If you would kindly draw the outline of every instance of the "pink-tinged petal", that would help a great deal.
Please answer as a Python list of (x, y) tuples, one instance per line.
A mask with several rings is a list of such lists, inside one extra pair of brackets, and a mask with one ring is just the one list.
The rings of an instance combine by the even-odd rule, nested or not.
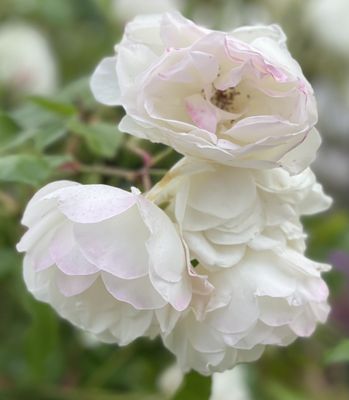
[(320, 323), (324, 323), (327, 321), (331, 308), (329, 304), (325, 302), (323, 303), (310, 303), (310, 305), (312, 312), (314, 316)]
[(91, 90), (97, 101), (98, 101), (106, 105), (113, 106), (121, 104), (120, 99), (121, 95), (116, 70), (117, 57), (110, 57), (102, 60), (100, 64), (97, 67), (92, 76), (90, 83)]
[(323, 280), (319, 278), (311, 278), (310, 280), (309, 278), (307, 284), (304, 283), (303, 287), (298, 288), (300, 293), (301, 293), (304, 298), (315, 303), (325, 303), (328, 298), (329, 294), (329, 290), (324, 280)]
[(24, 234), (20, 241), (17, 245), (17, 251), (22, 252), (29, 251), (35, 246), (48, 234), (57, 228), (64, 220), (61, 214), (55, 210), (54, 211), (46, 214), (41, 218), (37, 220), (35, 224)]
[[(213, 228), (222, 224), (222, 218), (212, 215), (208, 212), (200, 211), (187, 204), (187, 200), (184, 204), (186, 207), (184, 216), (182, 219), (183, 221), (181, 225), (184, 230), (195, 232), (198, 232)], [(180, 204), (181, 200), (178, 196), (176, 199), (176, 205)]]
[(231, 33), (233, 36), (248, 43), (253, 43), (254, 40), (262, 37), (266, 37), (271, 39), (275, 41), (281, 45), (285, 45), (286, 41), (286, 36), (282, 29), (279, 25), (273, 24), (271, 25), (265, 25), (245, 26), (234, 29)]
[(60, 189), (75, 186), (79, 186), (80, 184), (75, 182), (62, 180), (50, 183), (46, 185), (37, 192), (34, 195), (28, 203), (23, 215), (22, 224), (28, 227), (32, 226), (34, 224), (46, 214), (50, 211), (54, 209), (56, 203), (50, 199), (45, 198)]
[[(299, 127), (299, 125), (284, 119), (276, 115), (260, 115), (256, 116), (251, 116), (240, 120), (230, 129), (225, 134), (235, 140), (240, 141), (244, 143), (255, 142), (262, 140), (269, 137), (273, 137), (280, 138), (283, 142), (287, 141), (286, 135), (294, 133)], [(300, 137), (299, 142), (303, 139)]]
[(50, 243), (55, 232), (55, 230), (51, 231), (53, 232), (48, 232), (37, 244), (33, 249), (27, 252), (27, 256), (30, 260), (33, 266), (33, 269), (38, 273), (54, 265), (54, 261), (49, 251), (50, 247)]
[(34, 266), (28, 255), (25, 255), (23, 262), (23, 275), (24, 281), (28, 290), (33, 294), (35, 298), (41, 301), (50, 302), (51, 286), (54, 281), (54, 268), (49, 268), (44, 270), (39, 273), (35, 270)]
[(157, 290), (161, 297), (171, 304), (176, 311), (182, 311), (188, 308), (191, 298), (192, 293), (191, 288), (191, 284), (188, 278), (183, 274), (181, 281), (172, 283), (165, 280), (157, 274), (155, 270), (150, 270), (149, 278), (155, 290)]
[(126, 88), (131, 86), (140, 74), (152, 65), (157, 59), (156, 54), (148, 47), (142, 44), (130, 44), (128, 47), (122, 46), (117, 49), (117, 53), (118, 53), (116, 69), (121, 88)]
[[(188, 57), (186, 57), (186, 54), (182, 55), (180, 51), (173, 54), (172, 59), (168, 60), (166, 64), (162, 65), (161, 72), (158, 73), (158, 78), (164, 81), (168, 81), (171, 83), (176, 83), (180, 84), (182, 83), (189, 84), (193, 82), (194, 78), (192, 68), (192, 60)], [(166, 65), (167, 63), (170, 65)]]
[(166, 13), (162, 18), (160, 32), (161, 38), (166, 48), (170, 49), (173, 48), (184, 48), (190, 46), (193, 42), (197, 40), (209, 31), (195, 24), (191, 21), (183, 17), (180, 13), (176, 12), (172, 12), (170, 13)]
[(160, 326), (161, 332), (166, 335), (167, 334), (171, 332), (179, 319), (181, 317), (181, 313), (174, 310), (168, 305), (158, 310), (155, 310), (155, 314)]
[(185, 103), (186, 109), (191, 119), (195, 125), (199, 128), (207, 130), (208, 132), (215, 133), (217, 126), (217, 118), (216, 113), (214, 109), (202, 96), (198, 95), (193, 95), (186, 98)]
[[(122, 44), (128, 45), (129, 44), (140, 44), (147, 45), (150, 49), (159, 51), (159, 49), (163, 50), (163, 44), (160, 37), (160, 27), (162, 19), (162, 14), (152, 14), (150, 15), (142, 14), (136, 16), (133, 20), (128, 23), (125, 28), (125, 33)], [(118, 47), (115, 48), (118, 50)]]
[[(204, 214), (224, 219), (232, 218), (238, 216), (254, 202), (256, 197), (256, 189), (251, 176), (248, 170), (235, 170), (227, 168), (221, 168), (217, 167), (217, 171), (200, 174), (192, 180), (188, 202), (188, 205)], [(222, 201), (222, 199), (234, 199), (234, 201)]]
[(219, 65), (217, 59), (211, 54), (199, 51), (192, 51), (189, 53), (195, 67), (201, 78), (204, 84), (211, 84), (216, 78), (218, 74), (219, 70)]
[(231, 302), (228, 307), (217, 309), (215, 312), (208, 315), (208, 319), (211, 325), (213, 326), (222, 333), (231, 334), (242, 332), (248, 329), (255, 324), (258, 318), (258, 308), (255, 299), (250, 295), (246, 294), (246, 289), (241, 281), (234, 284), (234, 290)]
[(161, 308), (166, 305), (166, 301), (162, 297), (154, 288), (148, 277), (127, 280), (118, 278), (108, 273), (103, 272), (102, 277), (105, 287), (113, 297), (120, 301), (130, 304), (138, 310), (148, 310)]
[(65, 297), (75, 296), (83, 292), (89, 288), (95, 281), (98, 278), (99, 274), (80, 276), (74, 276), (66, 275), (60, 271), (56, 270), (56, 283), (59, 290)]
[(290, 325), (290, 327), (298, 336), (303, 337), (307, 337), (311, 336), (314, 332), (316, 327), (317, 322), (312, 313), (310, 307), (306, 307), (303, 311)]
[(314, 128), (307, 134), (304, 140), (288, 152), (279, 162), (280, 166), (286, 169), (292, 174), (296, 174), (302, 171), (313, 162), (316, 156), (316, 153), (321, 143), (321, 138), (319, 132)]
[(269, 326), (280, 326), (285, 325), (290, 323), (297, 317), (302, 313), (302, 307), (293, 307), (289, 305), (286, 299), (280, 298), (272, 298), (267, 296), (263, 296), (258, 298), (258, 305), (260, 313), (260, 320)]
[(150, 236), (146, 243), (149, 256), (149, 267), (154, 270), (159, 277), (165, 281), (174, 283), (181, 281), (183, 272), (186, 270), (186, 260), (184, 248), (180, 237), (174, 225), (167, 215), (158, 207), (154, 204), (138, 195), (138, 207), (144, 221), (150, 232)]
[(149, 237), (149, 231), (140, 216), (137, 207), (135, 206), (123, 213), (115, 217), (96, 224), (76, 224), (74, 227), (74, 235), (77, 243), (84, 256), (93, 264), (100, 269), (123, 279), (132, 279), (141, 277), (147, 275), (149, 266), (149, 257), (146, 247), (146, 243)]
[(81, 186), (63, 189), (55, 192), (50, 196), (58, 199), (58, 208), (67, 218), (74, 222), (83, 224), (96, 223), (111, 218), (124, 212), (135, 204), (135, 197), (130, 193), (121, 189), (105, 185), (79, 185)]
[(123, 346), (127, 345), (139, 337), (143, 336), (149, 329), (151, 325), (153, 318), (153, 312), (144, 310), (140, 312), (136, 310), (131, 306), (125, 303), (119, 305), (120, 313), (120, 317), (118, 321), (114, 325), (109, 328), (114, 337), (114, 343), (116, 338), (119, 345)]
[(56, 265), (65, 275), (90, 275), (99, 272), (99, 270), (96, 266), (92, 264), (84, 257), (77, 244), (73, 232), (73, 227), (71, 223), (66, 223), (57, 229), (50, 244), (50, 254)]
[(229, 268), (233, 266), (242, 259), (245, 252), (245, 245), (241, 245), (231, 246), (233, 245), (224, 246), (216, 245), (209, 240), (200, 232), (192, 234), (188, 232), (183, 235), (191, 251), (192, 256), (198, 260), (203, 265), (207, 268)]
[(244, 64), (240, 64), (231, 69), (227, 72), (225, 74), (221, 74), (214, 82), (214, 87), (219, 90), (223, 91), (237, 86), (240, 82), (241, 81), (245, 66)]

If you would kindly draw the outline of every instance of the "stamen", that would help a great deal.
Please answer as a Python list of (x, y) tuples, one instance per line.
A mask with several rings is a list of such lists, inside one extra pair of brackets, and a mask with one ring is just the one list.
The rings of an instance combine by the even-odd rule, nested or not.
[(211, 103), (222, 110), (229, 112), (233, 112), (234, 110), (234, 101), (235, 97), (241, 94), (238, 90), (234, 87), (224, 90), (220, 90), (216, 89), (214, 93), (211, 97), (210, 99)]

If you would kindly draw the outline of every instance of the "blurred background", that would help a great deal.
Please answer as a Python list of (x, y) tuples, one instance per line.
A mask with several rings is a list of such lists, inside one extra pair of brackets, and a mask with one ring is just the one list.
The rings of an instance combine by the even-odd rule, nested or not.
[[(47, 305), (36, 302), (25, 290), (21, 274), (21, 256), (16, 253), (15, 245), (23, 231), (20, 220), (25, 204), (39, 187), (52, 180), (70, 179), (85, 183), (105, 183), (127, 188), (132, 184), (143, 188), (139, 172), (143, 165), (144, 152), (159, 156), (157, 165), (150, 171), (153, 184), (179, 158), (178, 154), (165, 152), (163, 146), (134, 140), (126, 135), (115, 134), (115, 126), (122, 115), (122, 110), (102, 107), (93, 100), (88, 88), (88, 78), (101, 58), (113, 52), (113, 45), (119, 40), (126, 22), (138, 13), (148, 13), (176, 8), (197, 22), (216, 29), (228, 29), (244, 24), (279, 23), (287, 34), (289, 48), (314, 86), (318, 101), (320, 120), (318, 126), (323, 136), (323, 146), (313, 167), (327, 191), (336, 201), (328, 213), (304, 220), (309, 236), (309, 257), (333, 264), (333, 270), (325, 276), (331, 290), (332, 315), (328, 324), (319, 328), (311, 339), (298, 341), (286, 349), (270, 348), (258, 363), (244, 367), (230, 379), (221, 381), (211, 400), (310, 400), (349, 400), (349, 23), (349, 0), (343, 0), (39, 0), (0, 0), (0, 400), (110, 400), (167, 399), (183, 378), (171, 366), (174, 360), (158, 341), (140, 340), (125, 348), (99, 344), (91, 337), (84, 335), (62, 320)], [(210, 395), (210, 379), (191, 372), (173, 398), (183, 400), (208, 399)]]

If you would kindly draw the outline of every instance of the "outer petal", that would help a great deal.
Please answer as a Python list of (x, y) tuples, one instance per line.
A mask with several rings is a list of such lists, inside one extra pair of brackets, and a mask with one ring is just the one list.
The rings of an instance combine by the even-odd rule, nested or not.
[(101, 62), (97, 67), (92, 76), (90, 83), (91, 90), (97, 100), (98, 101), (106, 105), (112, 106), (121, 104), (121, 95), (118, 81), (118, 77), (116, 71), (116, 67), (117, 57), (111, 57), (107, 58), (104, 58)]

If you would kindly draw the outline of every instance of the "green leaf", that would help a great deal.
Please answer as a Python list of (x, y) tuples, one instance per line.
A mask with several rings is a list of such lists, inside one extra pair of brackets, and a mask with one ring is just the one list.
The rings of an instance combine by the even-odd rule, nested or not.
[(71, 116), (75, 114), (76, 114), (77, 110), (76, 109), (72, 104), (55, 100), (48, 98), (36, 96), (34, 96), (30, 98), (31, 101), (46, 110), (63, 116)]
[(51, 155), (49, 156), (45, 156), (43, 157), (44, 159), (49, 165), (52, 169), (56, 169), (63, 165), (63, 164), (68, 163), (73, 161), (73, 159), (71, 155)]
[(7, 147), (11, 141), (15, 140), (20, 129), (19, 125), (9, 116), (3, 113), (0, 113), (0, 148), (5, 147)]
[(177, 392), (173, 400), (201, 400), (210, 398), (211, 386), (211, 378), (203, 376), (195, 372), (191, 372), (185, 376), (185, 380), (183, 385)]
[(0, 249), (0, 279), (6, 276), (17, 268), (18, 268), (20, 259), (21, 259), (19, 255), (14, 249), (8, 248), (3, 248), (5, 249)]
[(45, 149), (52, 144), (56, 142), (62, 138), (66, 135), (67, 131), (63, 124), (57, 123), (58, 124), (53, 124), (50, 126), (46, 128), (42, 128), (37, 130), (34, 136), (34, 140), (36, 149), (40, 150), (44, 150)]
[(0, 158), (0, 181), (25, 183), (30, 184), (35, 186), (47, 179), (51, 171), (50, 165), (47, 159), (33, 155), (21, 154), (16, 155), (11, 155)]
[(37, 129), (40, 127), (44, 127), (49, 126), (53, 123), (57, 123), (57, 121), (65, 120), (66, 116), (62, 117), (62, 116), (52, 112), (32, 102), (27, 102), (10, 114), (19, 124), (27, 129)]
[(267, 389), (268, 395), (268, 399), (273, 400), (308, 400), (308, 398), (306, 398), (298, 391), (296, 392), (280, 383), (278, 382), (272, 381), (268, 383)]
[(57, 97), (58, 100), (63, 102), (78, 103), (83, 100), (84, 105), (91, 106), (95, 106), (96, 102), (93, 97), (92, 93), (89, 86), (90, 77), (84, 77), (77, 80), (73, 81), (68, 85), (61, 90)]
[(25, 344), (25, 352), (27, 361), (30, 368), (29, 370), (32, 377), (36, 382), (48, 381), (54, 367), (51, 366), (52, 358), (57, 357), (55, 353), (59, 348), (58, 344), (59, 334), (59, 321), (53, 310), (46, 304), (40, 303), (33, 299), (28, 297), (28, 308), (32, 317), (32, 321), (30, 326), (26, 333)]
[(327, 364), (340, 363), (349, 363), (349, 339), (347, 339), (342, 341), (336, 346), (327, 353), (325, 357), (325, 363)]
[(74, 133), (84, 138), (88, 147), (90, 151), (97, 155), (108, 158), (115, 156), (117, 150), (121, 144), (123, 136), (117, 129), (114, 125), (109, 124), (101, 122), (96, 122), (88, 125), (76, 119), (72, 119), (68, 125), (69, 129)]

